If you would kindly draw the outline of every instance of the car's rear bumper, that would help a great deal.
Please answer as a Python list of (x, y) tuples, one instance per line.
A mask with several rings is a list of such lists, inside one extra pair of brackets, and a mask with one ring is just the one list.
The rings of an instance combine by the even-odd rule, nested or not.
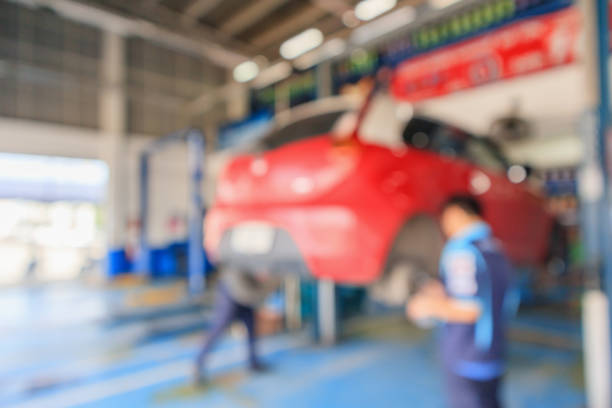
[[(369, 284), (378, 277), (383, 267), (396, 221), (383, 216), (374, 223), (364, 222), (367, 218), (360, 214), (355, 214), (352, 209), (341, 206), (304, 206), (298, 208), (294, 207), (234, 208), (223, 208), (215, 207), (207, 214), (205, 228), (205, 243), (207, 251), (214, 261), (244, 267), (261, 268), (290, 273), (295, 272), (312, 276), (316, 278), (328, 278), (340, 283), (357, 284)], [(264, 223), (275, 229), (276, 233), (274, 244), (266, 254), (241, 254), (232, 247), (231, 233), (235, 228), (250, 222)]]
[(280, 228), (274, 228), (274, 237), (270, 250), (265, 253), (246, 253), (236, 250), (232, 242), (232, 235), (235, 231), (235, 227), (226, 230), (221, 239), (218, 248), (218, 262), (222, 265), (247, 270), (263, 270), (271, 272), (278, 275), (289, 273), (294, 273), (306, 277), (310, 274), (309, 270), (296, 244), (287, 231)]

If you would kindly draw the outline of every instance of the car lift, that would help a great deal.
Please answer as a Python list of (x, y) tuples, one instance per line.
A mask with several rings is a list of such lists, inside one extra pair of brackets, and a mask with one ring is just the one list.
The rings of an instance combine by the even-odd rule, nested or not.
[(188, 148), (190, 183), (190, 202), (188, 222), (189, 226), (188, 247), (188, 288), (191, 295), (201, 294), (205, 290), (204, 271), (205, 265), (203, 245), (203, 222), (204, 212), (202, 191), (204, 142), (204, 135), (200, 130), (192, 128), (167, 135), (155, 140), (144, 149), (140, 156), (140, 177), (139, 182), (140, 202), (139, 206), (141, 225), (139, 239), (139, 245), (138, 270), (150, 274), (152, 263), (151, 250), (148, 241), (149, 189), (149, 162), (152, 155), (161, 151), (171, 145), (187, 142)]
[(583, 142), (585, 151), (583, 164), (579, 174), (578, 183), (579, 196), (581, 201), (581, 220), (587, 263), (587, 285), (583, 300), (582, 322), (583, 328), (583, 342), (587, 403), (591, 408), (609, 408), (611, 401), (610, 391), (611, 385), (610, 301), (612, 293), (612, 252), (610, 248), (610, 214), (608, 162), (607, 144), (610, 130), (609, 46), (608, 0), (580, 0), (580, 5), (584, 21), (585, 53), (584, 58), (587, 110), (582, 124)]

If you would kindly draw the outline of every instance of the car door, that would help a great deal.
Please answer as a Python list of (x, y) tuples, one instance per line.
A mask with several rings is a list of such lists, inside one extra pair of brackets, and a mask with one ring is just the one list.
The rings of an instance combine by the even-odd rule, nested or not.
[(421, 161), (415, 161), (412, 157), (408, 163), (413, 170), (416, 166), (420, 166), (415, 173), (423, 176), (417, 178), (422, 198), (431, 213), (436, 214), (441, 204), (451, 195), (466, 192), (471, 165), (468, 161), (458, 159), (464, 156), (465, 150), (465, 141), (468, 135), (459, 129), (426, 117), (413, 117), (406, 126), (403, 135), (404, 143), (410, 148), (420, 150), (426, 153)]
[[(552, 229), (552, 218), (547, 210), (545, 201), (541, 195), (534, 186), (530, 185), (526, 172), (522, 180), (518, 179), (513, 181), (514, 192), (517, 202), (517, 210), (524, 222), (523, 228), (520, 229), (520, 235), (518, 238), (523, 245), (525, 262), (529, 264), (534, 264), (541, 260), (548, 250), (550, 234)], [(515, 171), (519, 166), (514, 166)]]
[(540, 199), (522, 184), (512, 183), (507, 176), (508, 163), (495, 145), (487, 139), (475, 137), (460, 129), (428, 118), (416, 117), (408, 125), (404, 133), (404, 140), (408, 146), (437, 153), (437, 160), (432, 160), (428, 167), (435, 161), (436, 172), (429, 171), (428, 184), (437, 191), (428, 194), (428, 200), (438, 202), (453, 194), (469, 192), (479, 198), (485, 210), (485, 219), (492, 226), (495, 236), (501, 240), (508, 255), (517, 263), (530, 263), (536, 259), (542, 243), (541, 231), (545, 230), (546, 218), (542, 216), (543, 210)]
[(515, 262), (525, 263), (530, 257), (530, 247), (527, 236), (529, 217), (529, 212), (525, 210), (525, 199), (519, 188), (507, 178), (507, 165), (504, 159), (490, 142), (482, 138), (471, 137), (466, 144), (466, 155), (472, 164), (471, 173), (469, 177), (469, 188), (473, 194), (480, 197), (484, 205), (486, 218), (492, 227), (495, 234), (504, 244), (506, 251)]

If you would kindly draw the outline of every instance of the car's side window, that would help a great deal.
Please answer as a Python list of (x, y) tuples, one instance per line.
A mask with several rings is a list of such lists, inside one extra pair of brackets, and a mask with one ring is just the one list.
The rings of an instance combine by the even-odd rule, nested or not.
[(501, 153), (496, 148), (494, 144), (484, 139), (475, 137), (458, 128), (433, 120), (421, 117), (415, 117), (406, 125), (403, 135), (404, 142), (409, 146), (419, 149), (424, 149), (433, 151), (446, 156), (461, 158), (465, 159), (479, 166), (496, 171), (505, 171), (507, 164)]
[(471, 138), (466, 145), (467, 149), (466, 150), (468, 159), (479, 166), (492, 170), (501, 172), (505, 171), (507, 166), (503, 158), (497, 150), (484, 140), (481, 140), (477, 138)]
[(463, 157), (465, 154), (465, 144), (463, 135), (451, 128), (442, 126), (437, 129), (433, 136), (431, 144), (431, 149), (443, 155), (453, 157)]
[(419, 149), (424, 149), (433, 151), (451, 157), (465, 157), (465, 141), (468, 136), (463, 132), (455, 128), (423, 118), (414, 117), (406, 126), (403, 135), (404, 142), (409, 146)]

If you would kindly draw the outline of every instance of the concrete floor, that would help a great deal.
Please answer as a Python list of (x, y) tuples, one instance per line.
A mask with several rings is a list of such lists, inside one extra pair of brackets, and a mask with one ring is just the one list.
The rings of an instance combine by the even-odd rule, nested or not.
[[(268, 373), (250, 377), (243, 369), (242, 339), (229, 336), (221, 343), (210, 361), (211, 385), (193, 388), (188, 381), (192, 360), (209, 316), (208, 309), (184, 305), (172, 312), (157, 310), (153, 313), (119, 314), (115, 308), (125, 296), (125, 290), (98, 290), (62, 285), (42, 290), (11, 289), (0, 293), (0, 406), (31, 407), (57, 407), (74, 406), (97, 407), (292, 407), (444, 407), (443, 391), (437, 364), (433, 334), (412, 327), (399, 317), (357, 320), (343, 327), (346, 337), (337, 347), (320, 348), (312, 343), (308, 333), (284, 334), (266, 338), (260, 344), (261, 351), (273, 369)], [(523, 340), (511, 342), (510, 367), (505, 395), (508, 407), (573, 408), (584, 406), (577, 324), (528, 313), (517, 320), (515, 337)]]

